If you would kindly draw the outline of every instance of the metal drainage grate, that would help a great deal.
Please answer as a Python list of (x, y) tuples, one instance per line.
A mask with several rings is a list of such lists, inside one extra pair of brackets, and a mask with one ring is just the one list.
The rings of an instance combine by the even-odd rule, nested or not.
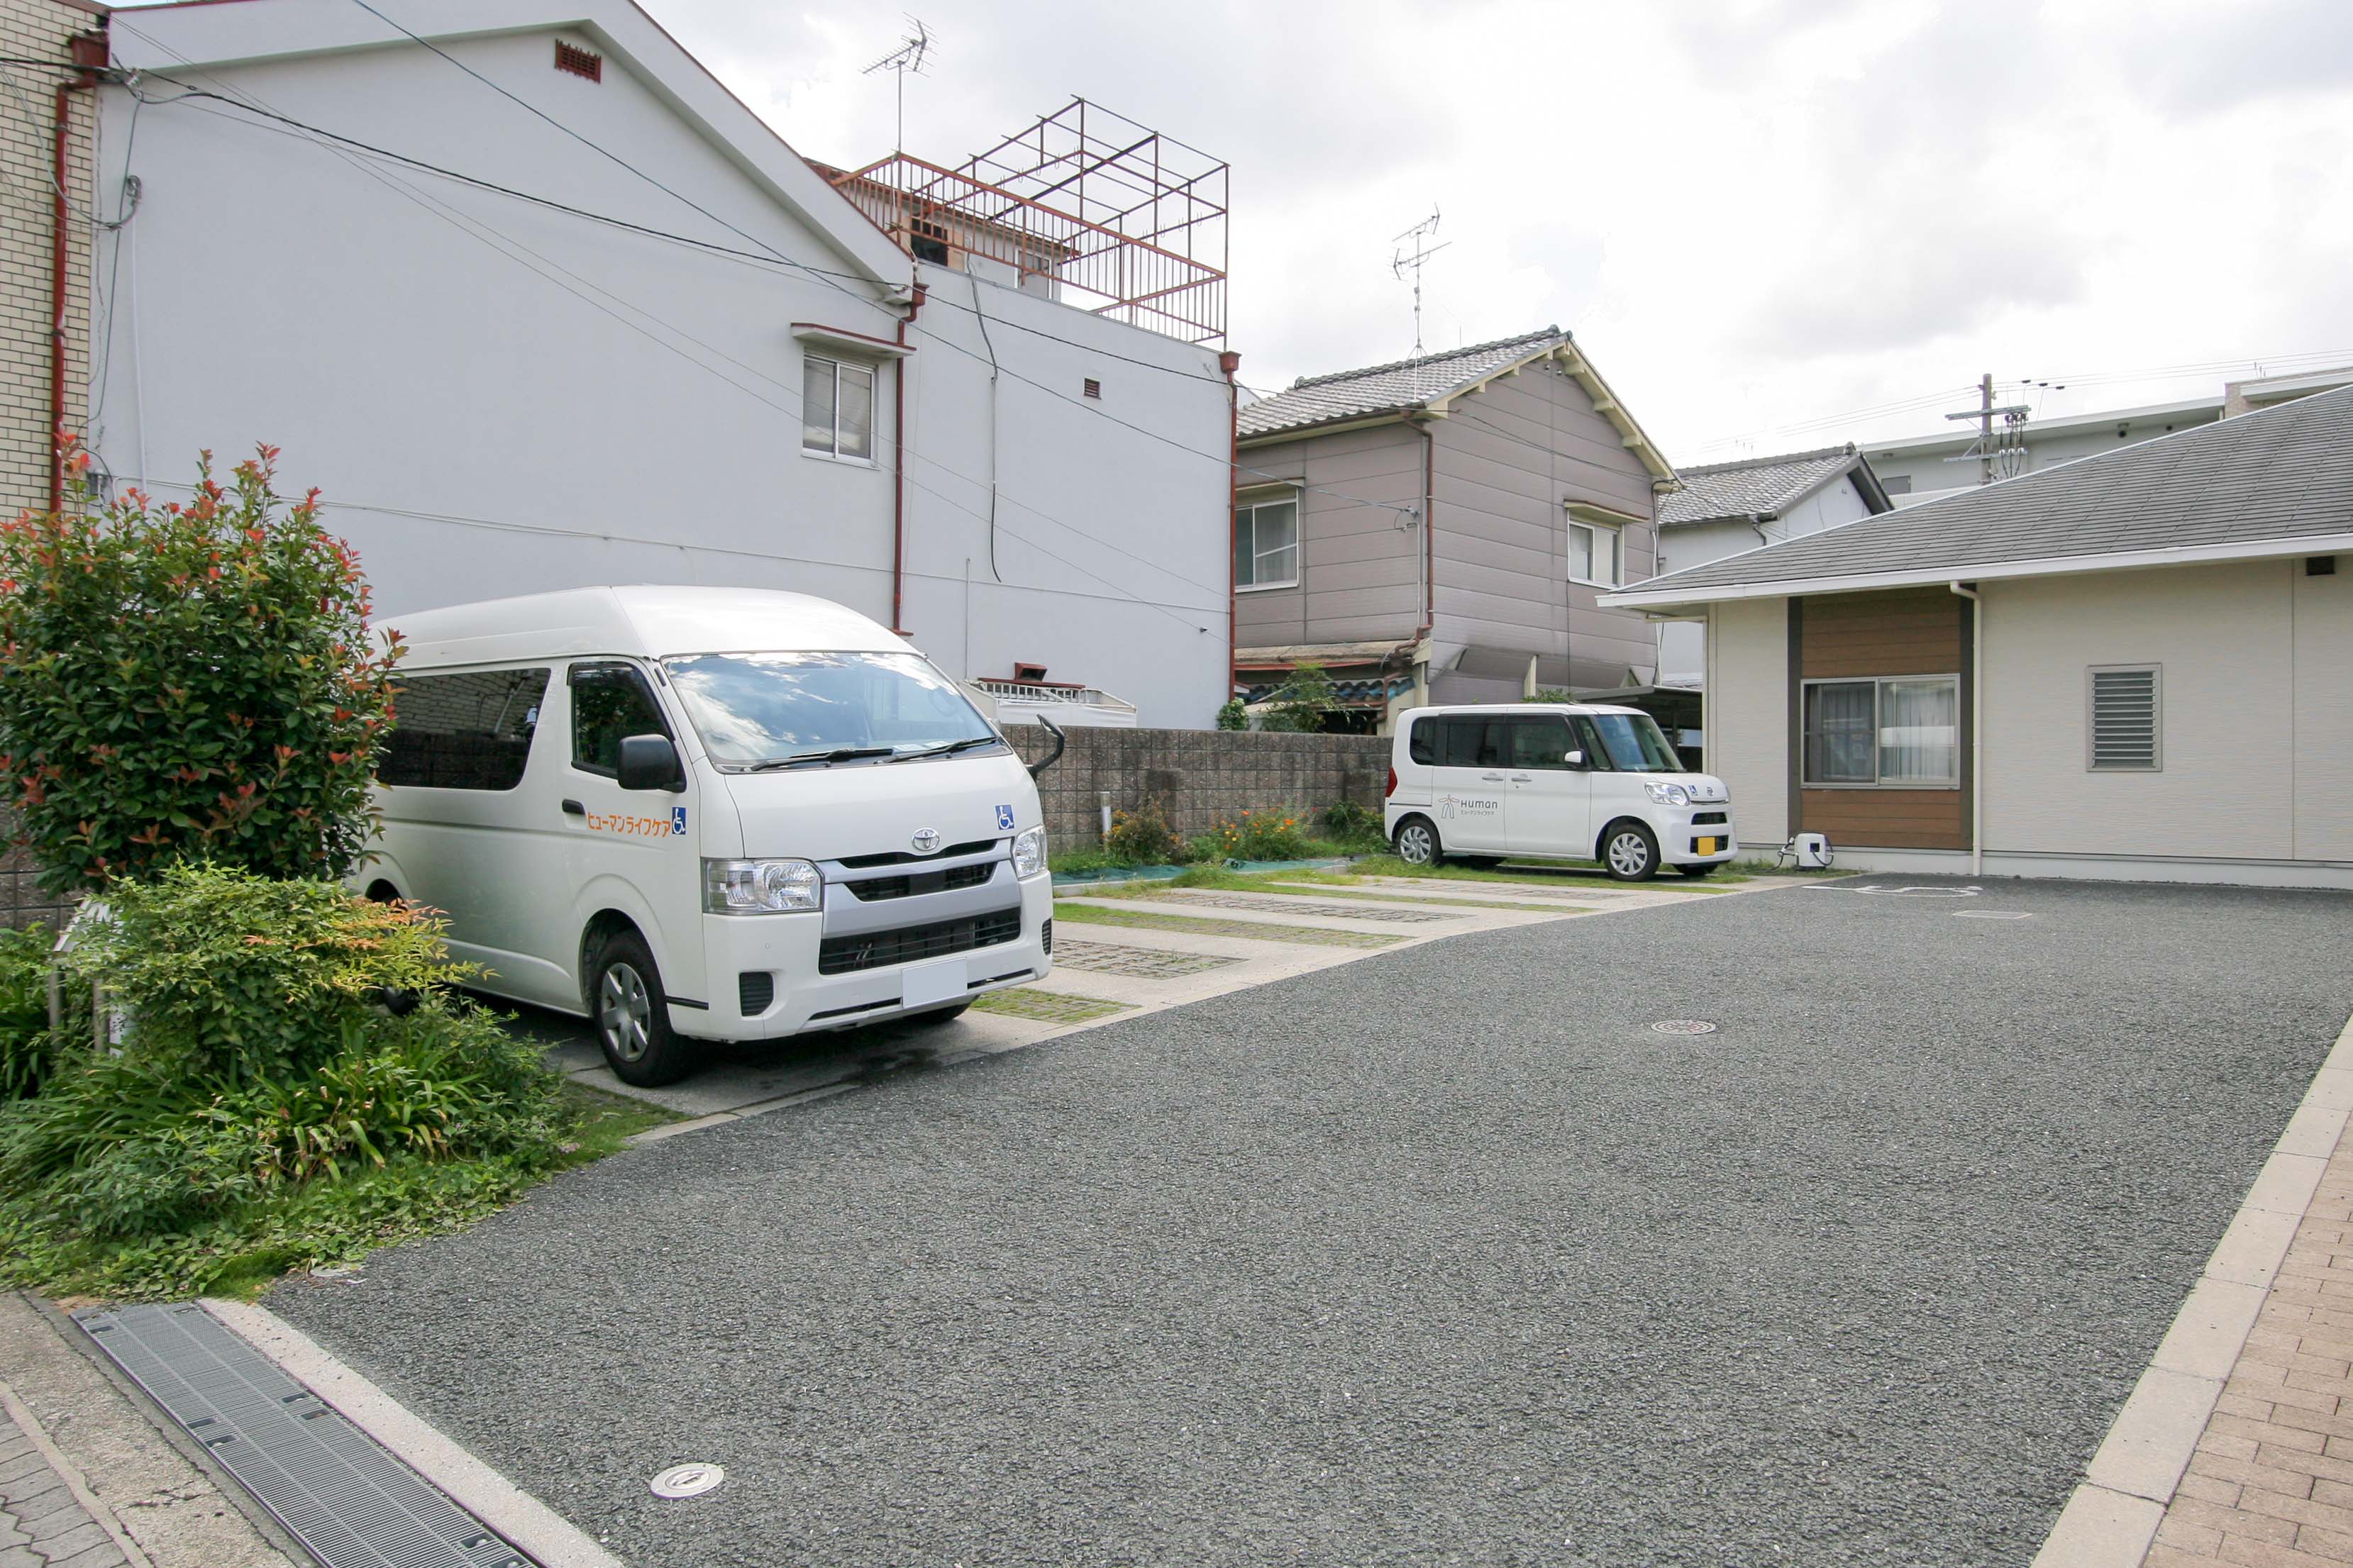
[(326, 1568), (535, 1568), (534, 1562), (464, 1511), (199, 1306), (185, 1304), (85, 1311), (75, 1319), (106, 1353), (199, 1442)]
[(1650, 1026), (1653, 1032), (1674, 1036), (1701, 1036), (1717, 1032), (1718, 1026), (1713, 1022), (1702, 1020), (1664, 1020), (1652, 1023)]

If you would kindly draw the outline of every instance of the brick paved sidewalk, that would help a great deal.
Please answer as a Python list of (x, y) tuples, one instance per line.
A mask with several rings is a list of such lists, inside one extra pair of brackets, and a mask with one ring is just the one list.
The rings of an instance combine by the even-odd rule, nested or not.
[(2339, 1142), (2145, 1558), (2148, 1568), (2179, 1568), (2221, 1563), (2274, 1568), (2336, 1568), (2353, 1562), (2353, 1142)]
[(148, 1568), (145, 1555), (129, 1556), (110, 1521), (102, 1524), (90, 1510), (78, 1476), (69, 1477), (58, 1467), (64, 1462), (45, 1441), (14, 1397), (0, 1384), (0, 1568)]

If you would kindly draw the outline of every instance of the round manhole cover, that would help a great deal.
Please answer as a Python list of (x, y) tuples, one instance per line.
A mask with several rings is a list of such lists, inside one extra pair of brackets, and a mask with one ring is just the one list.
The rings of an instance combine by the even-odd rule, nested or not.
[(654, 1477), (650, 1483), (650, 1490), (657, 1496), (668, 1499), (681, 1499), (696, 1496), (715, 1489), (723, 1479), (724, 1473), (721, 1465), (706, 1462), (691, 1462), (670, 1468)]
[(1678, 1036), (1699, 1036), (1716, 1032), (1718, 1026), (1715, 1022), (1685, 1019), (1659, 1021), (1650, 1025), (1652, 1031), (1662, 1034)]

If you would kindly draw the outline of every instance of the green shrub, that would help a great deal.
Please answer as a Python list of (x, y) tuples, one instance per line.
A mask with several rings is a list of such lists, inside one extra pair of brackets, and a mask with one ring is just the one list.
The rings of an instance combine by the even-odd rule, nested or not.
[(1114, 811), (1102, 847), (1113, 866), (1160, 865), (1176, 863), (1185, 852), (1184, 841), (1176, 834), (1158, 803), (1148, 799), (1132, 811)]
[(329, 882), (274, 880), (237, 869), (185, 861), (164, 868), (151, 881), (121, 883), (108, 895), (109, 920), (86, 922), (73, 960), (79, 972), (102, 979), (115, 1003), (128, 1009), (140, 1054), (172, 1058), (190, 1076), (237, 1080), (299, 1078), (349, 1044), (348, 1027), (383, 990), (425, 991), (438, 981), (467, 976), (471, 969), (444, 963), (443, 922), (413, 905), (370, 903)]
[(1249, 718), (1245, 702), (1240, 697), (1233, 697), (1221, 705), (1216, 715), (1215, 727), (1221, 731), (1240, 731), (1249, 729)]
[(0, 773), (50, 893), (92, 889), (192, 855), (280, 877), (332, 879), (346, 873), (366, 842), (373, 758), (387, 721), (392, 654), (376, 652), (366, 628), (367, 592), (352, 551), (318, 525), (317, 491), (290, 507), (273, 491), (274, 448), (264, 447), (220, 486), (205, 454), (192, 503), (155, 503), (133, 489), (101, 506), (79, 481), (89, 458), (70, 453), (78, 505), (62, 514), (27, 513), (0, 525)]
[(47, 1001), (47, 973), (54, 935), (38, 925), (15, 930), (0, 929), (0, 1101), (35, 1095), (51, 1072), (55, 1046), (50, 1037)]
[(1335, 846), (1351, 852), (1377, 852), (1386, 846), (1382, 811), (1353, 802), (1342, 801), (1328, 806), (1320, 814), (1324, 827)]
[(1236, 816), (1214, 823), (1209, 831), (1193, 841), (1194, 858), (1207, 860), (1287, 860), (1309, 858), (1313, 847), (1305, 831), (1308, 815), (1294, 808), (1276, 808), (1259, 811), (1246, 810)]
[(1261, 725), (1267, 731), (1308, 733), (1321, 732), (1324, 729), (1325, 714), (1339, 704), (1336, 689), (1322, 667), (1311, 662), (1298, 664), (1269, 700), (1271, 706)]

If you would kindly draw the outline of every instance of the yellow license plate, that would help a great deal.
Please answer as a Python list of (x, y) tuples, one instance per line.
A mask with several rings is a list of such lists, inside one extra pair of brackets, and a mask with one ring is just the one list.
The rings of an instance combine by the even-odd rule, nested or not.
[(1719, 851), (1719, 840), (1715, 837), (1695, 838), (1694, 852), (1700, 855), (1712, 855)]

